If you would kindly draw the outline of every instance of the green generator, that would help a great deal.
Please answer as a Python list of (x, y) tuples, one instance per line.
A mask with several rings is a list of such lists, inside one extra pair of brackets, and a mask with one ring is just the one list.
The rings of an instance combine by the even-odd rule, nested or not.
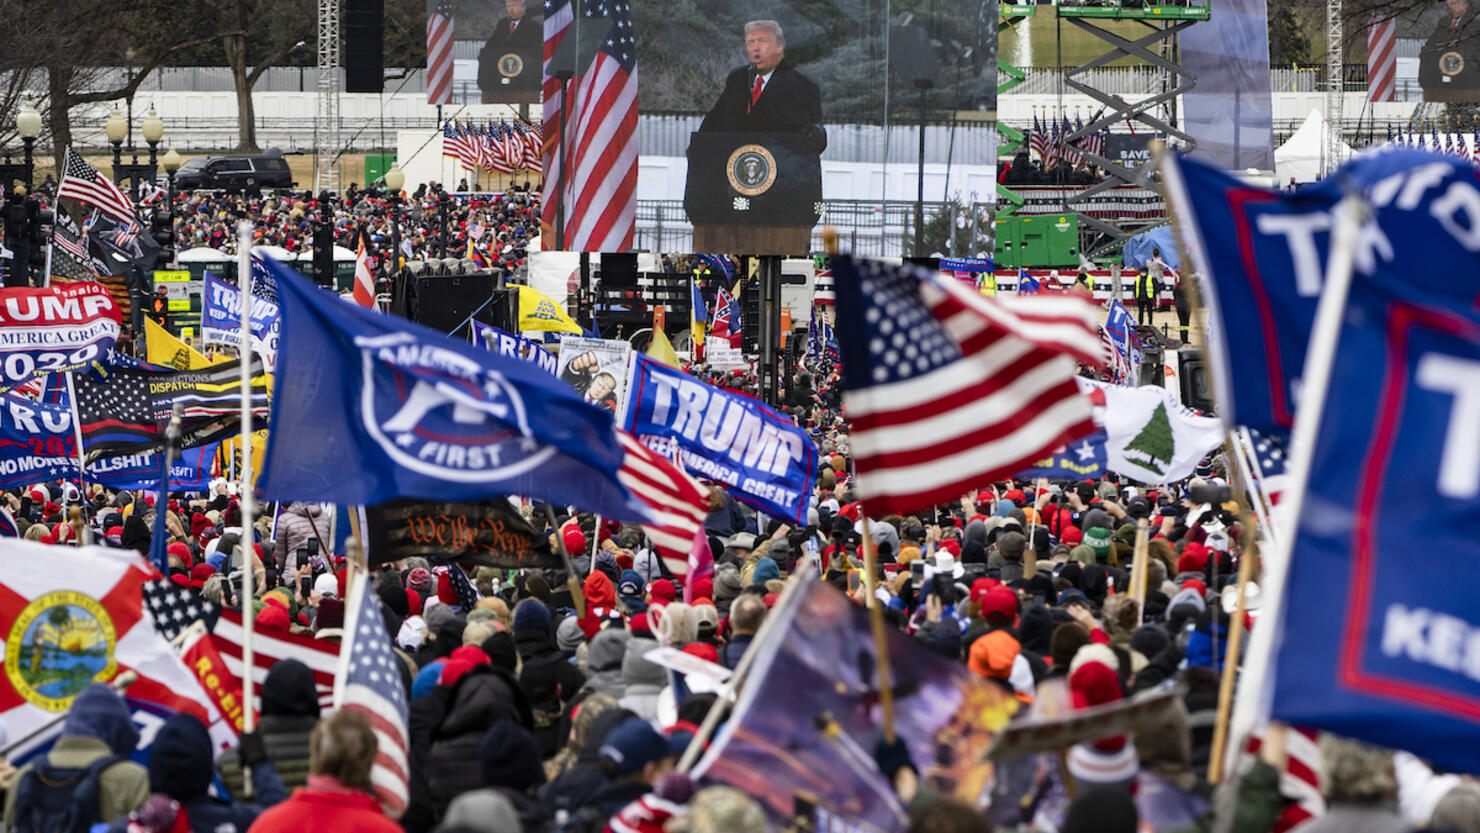
[(1078, 267), (1079, 259), (1079, 227), (1077, 213), (1038, 215), (1017, 215), (995, 221), (995, 262), (998, 268)]

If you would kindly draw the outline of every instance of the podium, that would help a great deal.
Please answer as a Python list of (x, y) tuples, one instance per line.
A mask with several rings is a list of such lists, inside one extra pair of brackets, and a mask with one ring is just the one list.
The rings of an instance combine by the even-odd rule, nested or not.
[(694, 251), (752, 254), (806, 255), (810, 249), (811, 231), (820, 217), (821, 189), (820, 157), (803, 149), (800, 137), (795, 134), (696, 132), (691, 135), (684, 206), (694, 229)]

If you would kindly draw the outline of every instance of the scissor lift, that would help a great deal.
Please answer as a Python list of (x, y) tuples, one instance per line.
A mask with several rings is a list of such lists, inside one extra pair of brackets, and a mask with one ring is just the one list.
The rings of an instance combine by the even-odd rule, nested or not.
[[(1191, 136), (1154, 113), (1157, 107), (1194, 88), (1197, 77), (1179, 65), (1176, 38), (1183, 29), (1210, 18), (1209, 0), (1191, 0), (1196, 4), (1130, 6), (1117, 3), (1101, 5), (1058, 5), (1058, 15), (1080, 29), (1106, 42), (1111, 48), (1101, 56), (1064, 74), (1066, 85), (1104, 105), (1098, 117), (1071, 133), (1066, 141), (1076, 143), (1084, 137), (1122, 122), (1137, 122), (1171, 138), (1176, 138), (1186, 150), (1196, 145)], [(1132, 104), (1117, 94), (1104, 92), (1085, 82), (1095, 76), (1086, 74), (1126, 57), (1136, 57), (1167, 72), (1167, 88)], [(1067, 211), (1102, 192), (1121, 185), (1133, 184), (1161, 193), (1150, 165), (1129, 169), (1097, 154), (1084, 153), (1085, 158), (1105, 171), (1106, 179), (1065, 200)], [(1081, 212), (1081, 228), (1089, 227), (1103, 237), (1098, 245), (1085, 247), (1086, 256), (1105, 250), (1134, 231)], [(1149, 31), (1133, 41), (1104, 27), (1104, 22), (1127, 20), (1141, 22)]]

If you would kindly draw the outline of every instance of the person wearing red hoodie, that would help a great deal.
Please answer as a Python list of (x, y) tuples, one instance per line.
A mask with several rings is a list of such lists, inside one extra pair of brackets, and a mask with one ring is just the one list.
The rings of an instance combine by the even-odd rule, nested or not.
[(310, 736), (310, 773), (305, 786), (295, 790), (288, 800), (263, 812), (249, 829), (249, 833), (315, 833), (346, 830), (364, 831), (370, 833), (399, 833), (401, 827), (385, 817), (371, 787), (370, 772), (377, 750), (377, 741), (368, 719), (360, 712), (340, 711), (319, 721)]
[(583, 588), (586, 609), (584, 617), (577, 622), (588, 639), (594, 638), (608, 618), (618, 615), (616, 609), (616, 591), (611, 579), (602, 572), (593, 570), (586, 578)]

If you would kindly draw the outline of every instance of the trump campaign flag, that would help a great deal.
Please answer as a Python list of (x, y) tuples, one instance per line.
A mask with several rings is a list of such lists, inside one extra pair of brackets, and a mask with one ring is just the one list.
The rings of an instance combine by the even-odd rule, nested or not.
[(8, 390), (25, 382), (35, 374), (64, 372), (112, 364), (114, 345), (120, 333), (122, 313), (107, 289), (95, 282), (80, 282), (45, 288), (6, 288), (0, 301), (0, 390)]
[(532, 364), (553, 375), (557, 372), (558, 360), (555, 354), (534, 342), (517, 335), (511, 334), (491, 325), (474, 320), (470, 322), (475, 343), (504, 357), (515, 358)]
[(1091, 405), (1075, 385), (1076, 361), (1098, 366), (1104, 362), (1093, 301), (1074, 294), (987, 298), (938, 273), (911, 266), (893, 266), (878, 261), (839, 257), (832, 263), (837, 279), (837, 331), (842, 353), (844, 400), (861, 501), (873, 516), (914, 512), (957, 497), (998, 477), (1011, 474), (1092, 431)]
[[(240, 349), (241, 292), (238, 288), (207, 272), (204, 279), (201, 316), (201, 334), (203, 343), (217, 343)], [(274, 368), (280, 334), (280, 311), (273, 292), (263, 292), (269, 285), (258, 280), (258, 276), (254, 273), (252, 312), (250, 326), (254, 349), (261, 355), (269, 370)], [(260, 265), (255, 265), (253, 271), (260, 271)]]
[[(1398, 284), (1355, 270), (1313, 448), (1294, 531), (1275, 637), (1271, 716), (1412, 752), (1445, 768), (1472, 772), (1480, 731), (1480, 602), (1470, 581), (1480, 524), (1480, 315), (1468, 301), (1440, 297), (1430, 285)], [(1475, 270), (1473, 260), (1449, 261), (1450, 270)]]
[[(649, 517), (615, 475), (623, 456), (609, 412), (585, 402), (570, 386), (527, 362), (506, 357), (420, 325), (343, 302), (274, 262), (267, 264), (276, 278), (283, 320), (270, 438), (259, 484), (268, 498), (373, 505), (399, 497), (462, 500), (517, 494), (562, 505), (572, 505), (616, 519), (643, 521)], [(359, 464), (358, 470), (345, 471), (346, 462)]]
[(1465, 159), (1391, 146), (1353, 159), (1323, 181), (1290, 193), (1254, 187), (1200, 162), (1168, 154), (1163, 166), (1168, 197), (1186, 227), (1186, 241), (1196, 263), (1209, 316), (1208, 341), (1221, 417), (1230, 425), (1243, 425), (1263, 432), (1290, 432), (1313, 320), (1329, 258), (1335, 205), (1348, 190), (1361, 193), (1373, 207), (1374, 219), (1360, 230), (1355, 248), (1355, 269), (1394, 284), (1412, 284), (1421, 276), (1427, 293), (1469, 302), (1480, 288), (1474, 215), (1480, 202), (1474, 167)]
[(804, 523), (816, 475), (818, 451), (814, 442), (790, 420), (749, 396), (708, 385), (681, 371), (641, 355), (635, 355), (626, 420), (627, 430), (663, 455), (681, 462), (685, 469), (696, 476), (722, 483), (736, 498), (768, 514), (797, 523)]

